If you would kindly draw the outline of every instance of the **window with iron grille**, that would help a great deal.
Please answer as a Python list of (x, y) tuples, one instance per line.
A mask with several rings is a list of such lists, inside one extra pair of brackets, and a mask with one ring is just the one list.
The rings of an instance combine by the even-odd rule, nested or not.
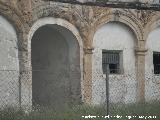
[(115, 51), (107, 50), (102, 50), (102, 61), (103, 73), (105, 74), (107, 71), (107, 65), (109, 68), (109, 73), (114, 74), (118, 74), (122, 73), (122, 51), (114, 50)]
[(153, 60), (154, 70), (154, 74), (160, 74), (160, 52), (153, 52)]

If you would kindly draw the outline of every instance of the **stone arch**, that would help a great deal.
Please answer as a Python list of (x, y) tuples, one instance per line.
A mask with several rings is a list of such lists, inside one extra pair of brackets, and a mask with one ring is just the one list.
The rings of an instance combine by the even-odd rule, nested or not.
[[(157, 101), (160, 100), (160, 93), (159, 91), (160, 87), (159, 82), (160, 84), (160, 78), (158, 73), (155, 72), (157, 72), (155, 68), (158, 65), (154, 66), (154, 64), (158, 64), (155, 62), (155, 63), (153, 62), (158, 60), (154, 60), (154, 55), (157, 51), (158, 54), (160, 51), (160, 44), (159, 40), (160, 28), (160, 17), (159, 15), (151, 21), (153, 22), (149, 24), (146, 28), (150, 27), (149, 28), (148, 32), (147, 30), (146, 38), (145, 49), (146, 47), (147, 51), (145, 55), (145, 98), (147, 102)], [(159, 66), (158, 67), (159, 69)]]
[[(32, 38), (35, 31), (42, 26), (48, 24), (55, 24), (66, 28), (72, 32), (76, 37), (78, 41), (80, 49), (80, 57), (81, 55), (80, 62), (81, 69), (83, 72), (83, 44), (81, 36), (80, 36), (78, 31), (72, 24), (65, 20), (59, 18), (47, 17), (46, 18), (42, 18), (35, 22), (31, 28), (29, 33), (28, 36), (28, 42), (29, 40), (28, 45), (28, 49), (30, 54), (31, 52), (31, 38)], [(31, 57), (29, 56), (28, 56), (29, 58)], [(83, 74), (82, 75), (83, 77)]]
[(26, 49), (24, 46), (25, 42), (22, 42), (26, 40), (25, 31), (26, 33), (29, 29), (29, 25), (27, 24), (26, 23), (22, 17), (23, 16), (19, 14), (15, 9), (4, 4), (0, 4), (0, 11), (1, 15), (5, 17), (11, 24), (12, 22), (12, 24), (16, 31), (18, 39), (18, 42), (19, 48), (17, 49), (22, 50)]
[[(94, 48), (92, 60), (93, 60), (93, 65), (92, 63), (93, 69), (93, 102), (96, 103), (100, 103), (105, 101), (105, 78), (103, 74), (102, 65), (102, 50), (121, 51), (120, 55), (122, 59), (121, 58), (120, 64), (122, 72), (119, 74), (112, 75), (109, 77), (112, 82), (110, 82), (111, 84), (111, 90), (110, 92), (112, 93), (110, 98), (111, 102), (122, 102), (129, 103), (136, 102), (136, 87), (137, 89), (136, 83), (137, 85), (136, 76), (136, 64), (135, 49), (135, 45), (137, 42), (137, 37), (132, 29), (127, 25), (119, 21), (110, 21), (103, 25), (95, 34), (93, 41), (93, 48)], [(119, 32), (119, 34), (124, 34), (124, 36), (114, 37), (115, 32), (116, 33)], [(107, 35), (108, 31), (110, 38), (104, 36), (102, 35)], [(111, 26), (113, 26), (113, 31), (111, 30), (110, 32)], [(119, 38), (123, 38), (122, 39), (121, 43)], [(101, 90), (99, 87), (97, 86), (101, 86)], [(131, 67), (127, 66), (126, 65), (131, 65), (129, 66)], [(116, 85), (120, 85), (121, 86), (116, 86)], [(122, 89), (121, 85), (122, 86), (124, 87)], [(120, 92), (116, 94), (116, 92)], [(115, 40), (116, 42), (113, 41)], [(129, 57), (126, 56), (128, 55)], [(117, 91), (115, 90), (118, 89)]]
[[(34, 15), (31, 22), (35, 22), (36, 20), (41, 18), (48, 17), (61, 18), (66, 20), (70, 22), (71, 24), (70, 17), (68, 14), (71, 13), (70, 9), (64, 9), (63, 10), (64, 6), (58, 6), (56, 2), (51, 2), (47, 1), (49, 2), (43, 2), (37, 5), (34, 5), (36, 6), (32, 8), (32, 12), (33, 10), (32, 14), (34, 14)], [(69, 6), (68, 8), (71, 6), (67, 5)]]
[(94, 24), (95, 24), (94, 33), (105, 24), (109, 22), (111, 22), (115, 21), (123, 23), (132, 29), (132, 30), (136, 36), (137, 40), (136, 38), (137, 42), (136, 40), (136, 46), (134, 47), (140, 47), (139, 43), (142, 39), (143, 41), (143, 31), (142, 27), (143, 28), (139, 21), (138, 22), (137, 18), (133, 17), (134, 16), (130, 13), (128, 13), (124, 11), (114, 10), (116, 11), (114, 11), (111, 13), (106, 14), (101, 17), (97, 20), (96, 18), (96, 20)]
[[(3, 17), (12, 25), (16, 33), (17, 38), (16, 45), (18, 46), (14, 47), (18, 50), (18, 61), (19, 67), (17, 72), (17, 76), (18, 74), (19, 78), (17, 78), (19, 81), (17, 85), (19, 86), (16, 88), (15, 86), (15, 90), (16, 89), (18, 89), (17, 93), (18, 95), (17, 100), (18, 98), (17, 102), (18, 100), (17, 104), (20, 105), (21, 105), (21, 87), (19, 85), (20, 80), (22, 82), (21, 79), (23, 75), (19, 73), (23, 73), (21, 72), (24, 71), (26, 65), (25, 61), (26, 55), (25, 57), (26, 52), (27, 51), (25, 51), (27, 47), (25, 46), (25, 42), (24, 42), (26, 39), (25, 33), (28, 29), (29, 28), (27, 24), (26, 24), (22, 18), (22, 16), (13, 8), (12, 7), (2, 3), (0, 3), (0, 12)], [(12, 102), (12, 101), (13, 100), (9, 101)]]
[[(83, 100), (83, 91), (84, 93), (83, 88), (83, 45), (82, 40), (77, 29), (70, 23), (68, 21), (58, 18), (48, 17), (44, 17), (46, 18), (42, 18), (36, 21), (31, 28), (29, 33), (28, 36), (28, 54), (29, 52), (28, 58), (30, 61), (29, 65), (32, 70), (31, 61), (31, 40), (33, 37), (35, 32), (42, 27), (45, 27), (47, 25), (52, 25), (62, 27), (69, 31), (73, 34), (76, 39), (77, 44), (78, 43), (80, 59), (79, 62), (80, 60), (80, 80), (81, 88), (82, 102)], [(31, 89), (30, 90), (31, 92)]]

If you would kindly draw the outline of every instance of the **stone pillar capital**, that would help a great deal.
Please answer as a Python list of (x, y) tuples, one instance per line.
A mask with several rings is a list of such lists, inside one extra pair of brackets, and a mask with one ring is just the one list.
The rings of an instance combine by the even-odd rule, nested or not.
[(93, 52), (94, 48), (92, 47), (87, 47), (89, 48), (84, 48), (84, 50), (85, 54), (93, 54)]
[(135, 52), (137, 56), (145, 56), (146, 52), (149, 50), (147, 49), (135, 49)]

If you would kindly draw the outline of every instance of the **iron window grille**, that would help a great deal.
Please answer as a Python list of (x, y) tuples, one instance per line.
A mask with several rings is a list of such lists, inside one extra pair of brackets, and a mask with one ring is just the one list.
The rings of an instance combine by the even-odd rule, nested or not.
[(160, 74), (160, 52), (153, 52), (153, 60), (154, 70), (154, 74)]
[(102, 50), (102, 65), (103, 73), (105, 74), (107, 71), (107, 66), (109, 66), (109, 73), (112, 74), (121, 74), (123, 70), (122, 69), (122, 51), (116, 50)]

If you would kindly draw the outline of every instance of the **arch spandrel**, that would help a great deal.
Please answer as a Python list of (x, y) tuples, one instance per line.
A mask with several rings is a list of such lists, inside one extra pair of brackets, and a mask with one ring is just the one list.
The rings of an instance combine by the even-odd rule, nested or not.
[[(23, 16), (19, 13), (13, 8), (5, 5), (4, 4), (0, 4), (0, 12), (2, 16), (3, 16), (12, 24), (16, 31), (18, 40), (18, 47), (19, 51), (25, 50), (27, 47), (25, 46), (25, 42), (27, 42), (26, 39), (26, 35), (28, 34), (26, 34), (29, 29), (29, 25), (24, 21)], [(21, 55), (20, 58), (22, 57)]]
[(156, 13), (158, 14), (154, 13), (154, 16), (153, 14), (150, 20), (149, 18), (149, 21), (146, 25), (144, 29), (145, 33), (144, 31), (145, 35), (144, 33), (144, 39), (147, 40), (149, 34), (155, 29), (159, 26), (160, 26), (160, 13)]

